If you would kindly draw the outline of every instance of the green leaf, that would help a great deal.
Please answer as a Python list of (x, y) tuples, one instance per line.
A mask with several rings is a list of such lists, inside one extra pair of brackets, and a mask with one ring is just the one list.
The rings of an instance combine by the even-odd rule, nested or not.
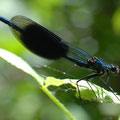
[(0, 57), (2, 58), (13, 65), (19, 69), (21, 69), (21, 70), (35, 78), (40, 85), (44, 85), (43, 84), (44, 79), (37, 74), (34, 70), (35, 69), (33, 69), (29, 66), (27, 62), (26, 62), (21, 58), (10, 52), (3, 49), (0, 49)]
[[(19, 57), (8, 51), (1, 49), (0, 50), (0, 57), (2, 58), (16, 67), (21, 70), (35, 78), (35, 79), (39, 84), (42, 91), (49, 96), (49, 97), (62, 111), (68, 115), (71, 120), (75, 120), (76, 116), (75, 115), (73, 116), (69, 111), (69, 105), (77, 104), (81, 104), (83, 100), (84, 101), (94, 101), (104, 103), (109, 103), (107, 102), (114, 103), (120, 103), (120, 96), (119, 96), (114, 93), (108, 91), (96, 85), (89, 82), (83, 81), (85, 80), (80, 81), (78, 87), (79, 85), (80, 94), (82, 99), (80, 99), (79, 92), (76, 84), (77, 80), (73, 80), (67, 79), (61, 80), (51, 77), (46, 78), (46, 80), (37, 74), (34, 69), (32, 69), (28, 63), (27, 63)], [(116, 97), (117, 95), (117, 99)]]
[(2, 49), (0, 49), (0, 57), (2, 58), (16, 67), (21, 70), (35, 78), (35, 79), (39, 84), (42, 91), (47, 94), (54, 103), (68, 115), (71, 120), (75, 120), (75, 119), (67, 109), (65, 108), (63, 104), (58, 101), (60, 100), (55, 99), (57, 98), (53, 96), (44, 85), (44, 78), (43, 78), (36, 73), (34, 69), (33, 70), (31, 66), (30, 68), (30, 65), (24, 61), (24, 60), (10, 52)]
[(64, 79), (63, 80), (57, 79), (50, 77), (48, 77), (45, 82), (46, 83), (46, 87), (58, 98), (61, 99), (60, 96), (63, 98), (64, 95), (64, 99), (66, 98), (67, 100), (66, 96), (66, 93), (71, 94), (70, 96), (67, 96), (70, 99), (74, 97), (77, 97), (75, 98), (79, 99), (81, 95), (82, 100), (95, 101), (103, 103), (115, 103), (120, 104), (120, 96), (115, 93), (108, 91), (103, 88), (102, 88), (97, 85), (93, 84), (89, 82), (84, 81), (86, 80), (81, 80), (79, 83), (80, 96), (79, 97), (79, 92), (75, 90), (77, 90), (77, 84), (76, 86), (77, 80)]

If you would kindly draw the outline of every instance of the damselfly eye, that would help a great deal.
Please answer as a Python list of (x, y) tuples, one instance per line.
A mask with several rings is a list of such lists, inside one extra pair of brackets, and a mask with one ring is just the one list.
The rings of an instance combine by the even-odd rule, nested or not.
[(110, 70), (114, 72), (119, 73), (119, 67), (112, 64), (110, 66)]

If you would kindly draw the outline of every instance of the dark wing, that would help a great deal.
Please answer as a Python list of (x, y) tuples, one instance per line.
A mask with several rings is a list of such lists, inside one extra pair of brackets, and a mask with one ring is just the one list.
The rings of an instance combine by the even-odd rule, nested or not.
[(24, 45), (31, 51), (40, 56), (50, 59), (59, 59), (61, 57), (70, 56), (78, 60), (80, 60), (80, 59), (85, 61), (91, 58), (93, 56), (89, 54), (89, 53), (82, 49), (74, 45), (64, 41), (59, 37), (50, 31), (39, 24), (28, 18), (24, 16), (16, 16), (9, 20), (5, 18), (1, 17), (0, 16), (0, 21), (1, 21), (7, 24), (12, 28), (13, 32), (20, 42)]
[(17, 31), (19, 30), (13, 29), (12, 28), (13, 32), (20, 42), (27, 48), (34, 53), (45, 58), (50, 59), (59, 59), (61, 57), (66, 56), (66, 55), (68, 51), (68, 46), (62, 42), (61, 41), (63, 40), (52, 32), (42, 26), (34, 21), (24, 16), (16, 16), (12, 18), (11, 21), (15, 24), (20, 27), (25, 31), (21, 32)]
[(79, 47), (65, 41), (61, 41), (64, 42), (67, 46), (68, 44), (69, 50), (69, 51), (67, 55), (75, 58), (79, 60), (79, 59), (85, 61), (86, 61), (94, 56), (91, 55), (91, 54)]

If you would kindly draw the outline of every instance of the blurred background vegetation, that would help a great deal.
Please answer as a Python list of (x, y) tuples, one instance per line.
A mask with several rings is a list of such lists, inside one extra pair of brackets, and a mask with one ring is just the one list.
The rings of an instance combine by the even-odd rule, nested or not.
[[(88, 51), (92, 54), (102, 59), (105, 63), (110, 64), (114, 64), (120, 66), (120, 4), (120, 0), (111, 0), (107, 1), (103, 0), (0, 0), (0, 15), (9, 19), (16, 15), (23, 15), (28, 17), (38, 22), (42, 25), (49, 29), (65, 40), (77, 45), (82, 48)], [(40, 90), (38, 85), (34, 79), (12, 66), (0, 58), (0, 120), (62, 120), (66, 120), (67, 118), (65, 114)], [(0, 47), (4, 49), (8, 50), (20, 56), (30, 64), (40, 75), (47, 76), (53, 76), (59, 78), (73, 78), (68, 75), (64, 75), (60, 72), (55, 71), (58, 70), (64, 72), (69, 71), (68, 73), (78, 79), (90, 73), (90, 71), (82, 68), (76, 67), (70, 70), (69, 69), (74, 64), (66, 60), (62, 59), (55, 61), (50, 61), (39, 57), (33, 54), (23, 47), (16, 39), (11, 33), (10, 29), (4, 24), (0, 21)], [(83, 120), (94, 120), (98, 119), (109, 120), (114, 120), (118, 119), (120, 108), (113, 106), (110, 104), (105, 105), (101, 104), (89, 103), (83, 103), (82, 105), (68, 104), (70, 110), (79, 118)], [(110, 74), (110, 84), (114, 91), (120, 93), (120, 75)], [(94, 84), (95, 83), (106, 88), (106, 86), (101, 82), (99, 77), (93, 80)], [(101, 78), (102, 79), (106, 80), (106, 76)], [(46, 65), (51, 68), (41, 66)]]

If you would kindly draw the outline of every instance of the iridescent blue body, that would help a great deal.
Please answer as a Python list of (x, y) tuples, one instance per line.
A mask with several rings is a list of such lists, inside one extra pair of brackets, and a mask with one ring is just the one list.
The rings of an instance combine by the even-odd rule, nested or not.
[[(106, 72), (108, 73), (109, 71), (116, 72), (117, 72), (118, 74), (119, 70), (118, 66), (111, 65), (107, 65), (102, 62), (99, 58), (95, 57), (94, 57), (84, 50), (74, 45), (62, 40), (62, 39), (50, 31), (43, 27), (37, 23), (26, 17), (22, 16), (16, 16), (9, 20), (1, 16), (0, 17), (0, 21), (5, 22), (3, 23), (7, 24), (13, 29), (17, 31), (21, 34), (21, 36), (23, 37), (19, 38), (22, 43), (31, 51), (40, 56), (47, 58), (47, 56), (43, 54), (41, 56), (41, 54), (37, 52), (37, 47), (39, 52), (39, 47), (43, 47), (46, 49), (42, 49), (40, 52), (42, 53), (42, 51), (46, 51), (48, 52), (44, 54), (50, 54), (49, 56), (53, 56), (51, 57), (52, 58), (48, 57), (48, 59), (57, 59), (61, 57), (63, 57), (73, 62), (79, 66), (82, 67), (87, 68), (93, 70), (96, 74), (97, 76), (105, 73)], [(56, 46), (52, 46), (55, 50), (50, 52), (50, 49), (46, 47), (41, 44), (44, 39), (46, 36), (50, 38), (46, 42), (45, 44), (46, 46), (48, 41), (55, 43), (53, 44), (58, 46), (60, 48), (57, 50), (62, 50), (60, 55), (59, 53), (57, 57), (53, 54), (51, 53), (56, 52), (57, 54), (56, 48)], [(40, 30), (41, 33), (39, 33), (41, 35), (39, 36), (36, 37), (40, 37), (40, 38), (32, 39), (31, 38), (35, 37), (38, 33), (36, 34), (35, 35), (36, 31)], [(27, 44), (33, 44), (37, 46), (30, 46)], [(68, 53), (70, 50), (72, 54), (70, 55), (68, 55)], [(32, 29), (33, 27), (38, 29), (34, 29), (34, 31), (32, 31)], [(27, 36), (30, 40), (31, 39), (31, 41), (28, 41)], [(42, 35), (43, 34), (45, 34), (45, 36), (43, 36)], [(43, 37), (41, 39), (41, 36)], [(28, 42), (28, 43), (26, 42), (27, 40)], [(61, 53), (64, 52), (64, 54)], [(32, 32), (29, 31), (31, 30)], [(39, 42), (39, 46), (38, 44)], [(31, 37), (28, 37), (29, 36)], [(37, 44), (34, 44), (35, 43)]]
[[(82, 67), (89, 69), (94, 71), (95, 72), (91, 75), (89, 75), (86, 77), (83, 78), (87, 80), (94, 77), (103, 75), (106, 71), (107, 75), (107, 86), (109, 82), (109, 71), (115, 72), (118, 73), (119, 71), (119, 67), (112, 64), (111, 65), (107, 65), (104, 63), (98, 58), (93, 56), (84, 50), (78, 47), (63, 40), (52, 32), (42, 26), (34, 21), (24, 16), (16, 16), (9, 20), (5, 18), (0, 16), (0, 21), (1, 21), (8, 25), (12, 28), (14, 34), (18, 37), (20, 42), (27, 48), (32, 52), (36, 54), (45, 58), (52, 59), (58, 59), (62, 57), (66, 58), (68, 60), (73, 62), (79, 66)], [(77, 81), (79, 82), (81, 79)]]
[(119, 73), (119, 67), (112, 64), (111, 65), (107, 65), (100, 60), (100, 59), (96, 57), (92, 57), (91, 59), (87, 60), (86, 61), (86, 62), (79, 60), (72, 58), (74, 57), (69, 56), (65, 57), (70, 60), (71, 61), (72, 61), (78, 65), (78, 66), (90, 69), (94, 71), (99, 74), (104, 73), (107, 71), (111, 71), (114, 72)]

